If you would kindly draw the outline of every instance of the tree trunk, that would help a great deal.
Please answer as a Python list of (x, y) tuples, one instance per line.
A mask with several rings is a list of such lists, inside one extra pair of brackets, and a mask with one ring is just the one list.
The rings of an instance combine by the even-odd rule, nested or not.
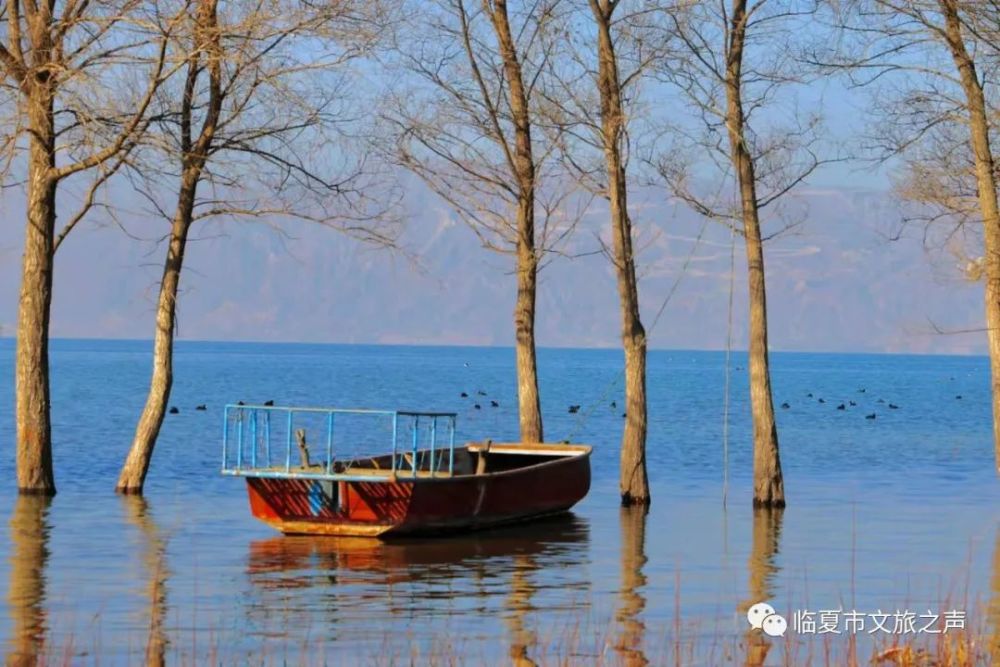
[[(202, 176), (216, 130), (223, 102), (222, 79), (222, 54), (216, 0), (201, 0), (197, 10), (192, 51), (188, 55), (187, 76), (180, 110), (181, 178), (175, 214), (172, 223), (170, 240), (159, 293), (154, 342), (153, 371), (147, 400), (137, 426), (132, 446), (120, 473), (116, 493), (141, 495), (153, 450), (163, 421), (172, 384), (172, 353), (178, 291), (188, 233), (192, 222), (198, 184)], [(209, 98), (205, 107), (205, 116), (196, 140), (192, 138), (192, 115), (199, 105), (196, 99), (198, 79), (203, 71), (208, 71)]]
[(537, 375), (535, 333), (535, 320), (537, 265), (534, 248), (525, 243), (519, 243), (517, 261), (518, 289), (515, 310), (516, 354), (520, 423), (520, 436), (522, 442), (543, 442), (543, 431)]
[(611, 18), (614, 7), (597, 0), (591, 0), (591, 7), (598, 30), (598, 57), (599, 61), (598, 84), (601, 100), (602, 133), (608, 178), (608, 191), (613, 243), (613, 257), (616, 270), (622, 321), (622, 338), (624, 351), (626, 419), (620, 455), (620, 492), (622, 505), (648, 505), (651, 501), (647, 475), (645, 451), (647, 431), (646, 368), (646, 335), (640, 316), (638, 289), (632, 243), (632, 230), (627, 208), (627, 189), (625, 168), (621, 148), (625, 133), (625, 124), (616, 56), (610, 32)]
[(727, 122), (732, 158), (739, 182), (745, 244), (748, 268), (749, 328), (749, 371), (753, 433), (754, 497), (754, 507), (785, 507), (785, 498), (770, 380), (764, 258), (760, 226), (753, 159), (746, 144), (741, 92), (742, 57), (747, 18), (745, 0), (734, 0), (727, 57), (726, 85), (727, 101)]
[(155, 333), (152, 377), (146, 403), (137, 426), (130, 451), (120, 473), (116, 488), (116, 493), (141, 495), (146, 475), (155, 445), (166, 411), (172, 385), (172, 352), (176, 318), (177, 297), (187, 238), (191, 223), (196, 190), (201, 171), (199, 167), (189, 167), (183, 174), (177, 209), (172, 225), (170, 240), (159, 291)]
[(964, 43), (957, 5), (954, 0), (939, 0), (945, 20), (945, 35), (961, 80), (969, 118), (970, 142), (973, 153), (977, 183), (978, 198), (983, 221), (985, 279), (985, 310), (991, 371), (991, 379), (995, 464), (1000, 474), (1000, 214), (998, 210), (997, 187), (989, 134), (989, 123), (983, 91), (976, 72), (975, 64)]
[(44, 83), (33, 83), (27, 100), (30, 135), (27, 214), (17, 332), (16, 372), (17, 482), (21, 494), (55, 495), (56, 491), (52, 464), (48, 348), (49, 327), (52, 292), (57, 181), (53, 174), (55, 163), (55, 137), (52, 93)]
[(518, 291), (515, 309), (516, 355), (519, 395), (520, 431), (522, 442), (543, 442), (543, 431), (537, 375), (535, 338), (535, 315), (537, 276), (537, 258), (535, 244), (534, 214), (536, 177), (532, 149), (530, 112), (520, 64), (510, 27), (506, 0), (494, 0), (491, 15), (510, 92), (510, 106), (515, 134), (513, 165), (518, 180), (519, 194), (517, 217), (517, 281)]

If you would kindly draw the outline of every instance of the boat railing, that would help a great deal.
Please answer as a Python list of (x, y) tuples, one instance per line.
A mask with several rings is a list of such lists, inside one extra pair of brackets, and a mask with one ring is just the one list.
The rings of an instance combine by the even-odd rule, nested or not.
[[(454, 474), (456, 413), (373, 410), (238, 404), (228, 404), (224, 409), (222, 473), (236, 476), (361, 481), (384, 481), (407, 476), (450, 476)], [(383, 464), (390, 450), (388, 468)]]

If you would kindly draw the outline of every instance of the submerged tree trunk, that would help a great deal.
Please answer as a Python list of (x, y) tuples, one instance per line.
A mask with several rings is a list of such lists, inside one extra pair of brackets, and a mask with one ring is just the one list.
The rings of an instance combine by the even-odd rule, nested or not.
[(172, 226), (170, 240), (159, 292), (154, 341), (153, 367), (149, 393), (135, 432), (132, 445), (117, 482), (116, 492), (124, 494), (141, 494), (153, 451), (166, 411), (172, 385), (172, 353), (176, 316), (176, 307), (179, 284), (188, 234), (192, 220), (192, 212), (198, 177), (197, 173), (186, 173), (182, 184), (178, 208)]
[(520, 64), (510, 27), (506, 0), (494, 0), (491, 12), (491, 18), (496, 34), (510, 95), (510, 109), (515, 131), (513, 165), (518, 181), (517, 240), (517, 299), (515, 308), (516, 352), (519, 397), (520, 437), (523, 442), (539, 442), (544, 441), (537, 373), (535, 337), (535, 316), (537, 277), (537, 256), (535, 244), (535, 222), (534, 215), (536, 176), (532, 148), (530, 112)]
[(56, 190), (58, 182), (54, 175), (55, 161), (55, 138), (52, 94), (45, 83), (34, 82), (27, 84), (30, 91), (27, 102), (30, 133), (27, 216), (17, 330), (16, 374), (17, 478), (19, 492), (23, 494), (52, 495), (56, 494), (51, 449), (50, 396), (48, 351), (49, 324), (52, 294)]
[(754, 507), (785, 507), (785, 498), (770, 380), (764, 258), (760, 226), (753, 159), (746, 144), (744, 112), (742, 106), (742, 59), (747, 19), (746, 0), (734, 0), (727, 52), (726, 87), (727, 101), (727, 123), (733, 164), (739, 181), (743, 228), (748, 266), (749, 328), (749, 366), (751, 405), (753, 425)]
[[(217, 14), (217, 0), (201, 0), (198, 6), (180, 114), (181, 179), (175, 213), (171, 225), (171, 235), (158, 298), (152, 378), (146, 403), (138, 424), (130, 451), (120, 473), (115, 492), (126, 494), (141, 494), (151, 458), (166, 410), (172, 384), (172, 353), (178, 291), (188, 233), (193, 220), (197, 187), (202, 176), (215, 135), (223, 101), (222, 82), (222, 53)], [(198, 79), (204, 71), (208, 72), (209, 99), (203, 103), (197, 99)], [(196, 138), (192, 138), (192, 118), (199, 105), (204, 105), (204, 119)]]
[(985, 312), (990, 358), (995, 462), (1000, 473), (1000, 214), (998, 210), (997, 185), (989, 134), (989, 123), (983, 90), (976, 71), (975, 64), (964, 43), (957, 3), (953, 0), (938, 0), (945, 19), (945, 37), (959, 73), (968, 112), (970, 139), (976, 174), (978, 199), (983, 222), (985, 285)]
[(598, 30), (598, 86), (601, 99), (602, 134), (608, 179), (607, 195), (609, 202), (613, 244), (613, 258), (616, 269), (622, 321), (622, 337), (624, 352), (626, 418), (620, 456), (620, 492), (622, 505), (648, 505), (651, 501), (647, 474), (645, 453), (647, 429), (646, 370), (646, 335), (640, 316), (637, 281), (632, 241), (632, 229), (627, 207), (627, 189), (625, 167), (621, 149), (625, 134), (625, 124), (616, 56), (610, 32), (614, 5), (605, 0), (591, 0), (590, 4)]

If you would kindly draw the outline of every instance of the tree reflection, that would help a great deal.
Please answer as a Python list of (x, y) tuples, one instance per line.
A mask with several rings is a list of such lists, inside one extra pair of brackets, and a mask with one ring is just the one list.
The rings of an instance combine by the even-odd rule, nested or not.
[(619, 606), (615, 616), (619, 629), (619, 634), (615, 644), (615, 649), (624, 664), (630, 667), (647, 665), (648, 661), (643, 650), (644, 637), (646, 628), (640, 617), (646, 606), (646, 600), (640, 591), (646, 584), (646, 577), (642, 571), (647, 559), (645, 552), (645, 531), (648, 509), (641, 506), (621, 507), (620, 514), (621, 540), (620, 557), (620, 567), (621, 587), (619, 593)]
[[(775, 557), (779, 551), (780, 536), (783, 517), (783, 509), (757, 508), (753, 512), (752, 540), (749, 561), (749, 587), (750, 599), (740, 606), (740, 614), (744, 616), (752, 605), (761, 602), (771, 602), (774, 596), (773, 581), (780, 569), (775, 562)], [(747, 650), (745, 663), (746, 667), (758, 667), (764, 664), (773, 641), (757, 629), (752, 629), (747, 632), (746, 638)]]
[(15, 499), (14, 509), (10, 522), (10, 540), (11, 546), (8, 606), (12, 622), (12, 639), (5, 663), (10, 666), (33, 665), (44, 662), (44, 646), (47, 632), (45, 607), (45, 571), (49, 555), (48, 542), (50, 530), (48, 513), (52, 498), (39, 496), (20, 495)]
[(520, 553), (514, 556), (510, 593), (505, 603), (507, 610), (507, 622), (511, 640), (510, 655), (514, 667), (536, 667), (536, 663), (529, 657), (529, 650), (535, 646), (537, 639), (535, 632), (526, 627), (526, 614), (532, 610), (532, 597), (535, 592), (535, 587), (532, 581), (532, 573), (539, 568), (532, 554)]
[(1000, 528), (998, 528), (994, 546), (990, 583), (991, 596), (987, 612), (987, 621), (991, 628), (989, 643), (990, 664), (1000, 665)]
[(148, 501), (143, 496), (123, 495), (121, 499), (125, 509), (127, 521), (140, 531), (140, 557), (142, 566), (148, 578), (146, 589), (148, 604), (148, 636), (145, 651), (145, 664), (151, 667), (164, 667), (167, 644), (164, 622), (166, 617), (166, 582), (169, 574), (166, 564), (166, 543), (149, 509)]

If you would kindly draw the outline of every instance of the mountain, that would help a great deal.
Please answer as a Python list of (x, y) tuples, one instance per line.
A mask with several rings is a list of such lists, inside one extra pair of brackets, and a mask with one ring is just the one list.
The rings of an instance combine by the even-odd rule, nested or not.
[[(366, 246), (321, 226), (299, 223), (278, 231), (265, 224), (246, 222), (205, 223), (197, 229), (186, 260), (179, 316), (179, 337), (189, 339), (372, 343), (512, 345), (513, 257), (482, 249), (476, 236), (429, 192), (413, 189), (403, 244), (416, 258)], [(982, 329), (982, 286), (965, 282), (946, 253), (925, 251), (918, 231), (893, 242), (887, 236), (900, 217), (891, 196), (874, 190), (832, 188), (799, 191), (786, 207), (800, 225), (768, 242), (766, 252), (771, 349), (932, 353), (983, 353), (984, 334), (942, 335), (934, 329)], [(721, 349), (727, 338), (731, 240), (727, 227), (705, 222), (656, 191), (643, 191), (634, 198), (643, 313), (648, 330), (668, 294), (677, 287), (649, 338), (653, 347)], [(136, 241), (116, 226), (84, 225), (68, 237), (57, 258), (52, 329), (53, 336), (149, 338), (164, 247), (153, 240), (166, 232), (165, 224), (137, 218), (123, 222)], [(590, 209), (560, 256), (550, 256), (540, 276), (537, 331), (539, 345), (572, 347), (617, 346), (619, 326), (617, 295), (611, 263), (596, 251), (607, 221), (601, 206)], [(0, 238), (0, 320), (4, 335), (12, 335), (16, 316), (23, 214), (8, 198)], [(746, 347), (745, 267), (742, 244), (735, 247), (733, 338), (735, 347)]]

